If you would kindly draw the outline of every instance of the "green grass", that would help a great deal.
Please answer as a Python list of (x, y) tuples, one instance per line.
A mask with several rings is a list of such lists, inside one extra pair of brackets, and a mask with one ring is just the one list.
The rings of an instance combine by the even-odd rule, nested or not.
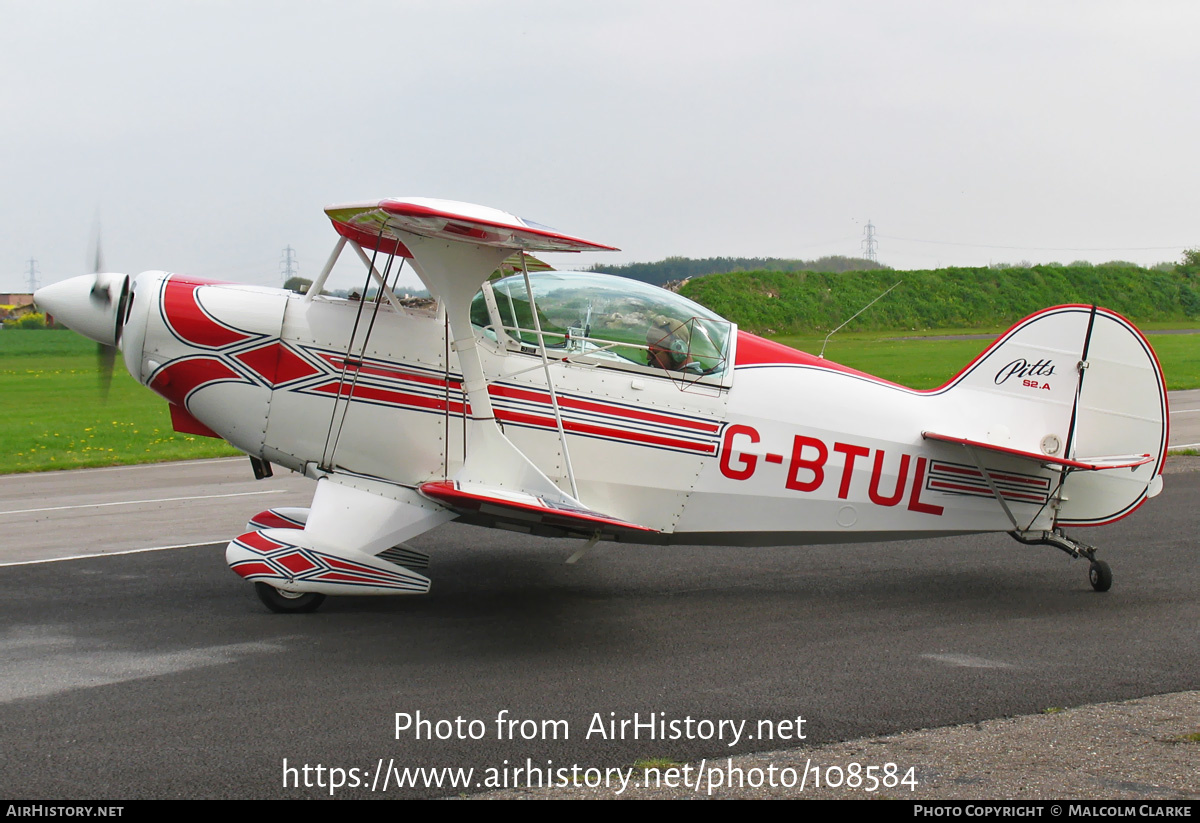
[(0, 330), (0, 473), (6, 473), (178, 460), (240, 454), (224, 441), (173, 432), (166, 402), (133, 380), (118, 361), (107, 401), (101, 398), (95, 344), (67, 331), (26, 331)]
[(11, 358), (33, 355), (86, 355), (95, 358), (97, 350), (97, 344), (77, 334), (64, 329), (44, 330), (20, 330), (6, 329), (0, 332), (0, 366), (9, 367)]
[[(107, 401), (100, 399), (96, 344), (66, 330), (32, 331), (0, 330), (0, 473), (7, 473), (228, 456), (240, 453), (221, 440), (173, 433), (166, 402), (133, 380), (118, 361)], [(877, 332), (843, 332), (835, 335), (825, 351), (828, 359), (913, 388), (933, 388), (947, 381), (989, 344), (988, 340), (953, 341), (921, 339), (888, 339), (917, 334), (986, 333), (999, 335), (1001, 328)], [(1162, 363), (1170, 390), (1200, 388), (1200, 335), (1152, 335), (1150, 339)], [(824, 333), (776, 336), (777, 341), (814, 353), (819, 353)], [(1162, 327), (1180, 327), (1185, 324), (1157, 323)]]
[(1179, 390), (1200, 388), (1200, 335), (1178, 335), (1151, 335), (1147, 338), (1160, 361), (1169, 390)]
[[(978, 340), (897, 339), (911, 335), (986, 334), (992, 337), (999, 336), (1006, 328), (903, 331), (839, 332), (830, 340), (824, 352), (827, 359), (911, 388), (922, 389), (936, 388), (959, 372), (991, 343), (992, 339)], [(1200, 389), (1200, 335), (1156, 335), (1147, 336), (1162, 366), (1169, 390)], [(820, 352), (824, 334), (813, 333), (804, 335), (775, 335), (772, 340), (815, 354)], [(1157, 323), (1161, 328), (1187, 328), (1188, 324)]]
[[(888, 340), (899, 336), (897, 332), (859, 332), (837, 334), (825, 348), (825, 358), (911, 388), (925, 389), (939, 386), (959, 371), (983, 349), (987, 341)], [(781, 335), (771, 338), (778, 342), (815, 354), (820, 352), (824, 335), (817, 337), (809, 336)]]
[(745, 328), (762, 332), (795, 334), (810, 329), (833, 329), (901, 279), (903, 284), (850, 322), (851, 331), (1011, 324), (1039, 307), (1070, 303), (1096, 303), (1140, 322), (1200, 322), (1200, 282), (1191, 270), (1166, 272), (1123, 264), (1112, 266), (1037, 266), (1027, 269), (952, 268), (921, 271), (879, 271), (831, 273), (762, 271), (715, 274), (692, 279), (681, 288), (681, 293)]

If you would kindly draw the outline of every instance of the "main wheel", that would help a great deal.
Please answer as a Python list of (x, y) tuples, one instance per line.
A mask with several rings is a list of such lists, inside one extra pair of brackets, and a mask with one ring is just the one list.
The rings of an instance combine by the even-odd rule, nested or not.
[(325, 601), (326, 595), (318, 593), (294, 593), (281, 590), (263, 582), (255, 582), (254, 585), (257, 596), (267, 608), (276, 613), (306, 613), (315, 611)]
[(1089, 570), (1089, 581), (1096, 592), (1106, 592), (1111, 588), (1113, 580), (1111, 569), (1107, 563), (1103, 561), (1092, 561)]

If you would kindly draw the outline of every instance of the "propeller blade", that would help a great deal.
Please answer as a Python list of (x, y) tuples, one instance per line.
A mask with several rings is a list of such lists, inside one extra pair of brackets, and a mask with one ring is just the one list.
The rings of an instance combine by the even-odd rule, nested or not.
[(54, 315), (60, 323), (98, 342), (97, 352), (99, 389), (102, 398), (107, 399), (111, 386), (116, 358), (132, 297), (132, 280), (128, 275), (104, 271), (99, 221), (97, 216), (92, 260), (92, 272), (55, 283), (39, 289), (35, 295), (35, 302), (40, 310)]
[[(122, 281), (119, 297), (116, 302), (114, 325), (113, 345), (99, 344), (98, 357), (100, 392), (102, 400), (107, 401), (112, 383), (115, 362), (125, 322), (131, 287), (131, 277), (125, 274)], [(109, 296), (111, 301), (111, 292), (106, 292)]]
[(128, 312), (131, 289), (131, 276), (125, 275), (122, 282), (122, 286), (120, 291), (115, 314), (114, 341), (114, 345), (119, 347), (124, 327)]
[(98, 361), (99, 387), (101, 398), (107, 400), (111, 386), (117, 350), (115, 346), (111, 346), (100, 343), (97, 351)]
[(103, 273), (93, 273), (93, 283), (90, 290), (90, 295), (92, 302), (102, 307), (106, 308), (112, 305), (113, 301), (112, 289), (113, 285), (112, 275)]
[(94, 235), (95, 239), (94, 244), (94, 252), (92, 273), (97, 274), (104, 271), (102, 251), (102, 236), (99, 212), (98, 208), (94, 220)]

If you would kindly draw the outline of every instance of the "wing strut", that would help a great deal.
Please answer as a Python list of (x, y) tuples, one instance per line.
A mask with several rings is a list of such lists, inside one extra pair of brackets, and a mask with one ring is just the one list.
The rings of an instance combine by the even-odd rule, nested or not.
[[(977, 449), (970, 443), (961, 443), (963, 447), (974, 464), (981, 473), (990, 490), (1010, 521), (1015, 531), (1026, 532), (1041, 514), (1046, 504), (1042, 505), (1034, 515), (1029, 524), (1023, 528), (1019, 524), (1016, 518), (990, 473), (979, 456)], [(1059, 493), (1069, 469), (1061, 466), (1059, 482), (1053, 493), (1047, 497), (1047, 502)]]
[(1016, 519), (1007, 503), (984, 464), (979, 458), (975, 448), (969, 445), (964, 444), (964, 448), (967, 452), (972, 461), (981, 473), (990, 490), (1002, 508), (1015, 529), (1020, 528)]
[(579, 501), (561, 489), (536, 466), (503, 433), (496, 422), (470, 316), (471, 301), (483, 281), (511, 253), (510, 249), (457, 239), (447, 240), (398, 229), (396, 233), (409, 251), (413, 267), (431, 292), (443, 302), (451, 334), (451, 348), (458, 353), (463, 385), (471, 410), (467, 428), (467, 451), (465, 463), (457, 475), (457, 482), (483, 491), (485, 495), (495, 488), (506, 489), (574, 508), (582, 506)]
[[(329, 471), (335, 467), (334, 458), (347, 415), (361, 372), (361, 365), (384, 297), (403, 314), (403, 309), (396, 301), (387, 281), (396, 258), (395, 251), (389, 252), (384, 272), (381, 276), (375, 267), (378, 246), (368, 260), (358, 243), (352, 240), (351, 244), (366, 263), (368, 273), (365, 279), (353, 327), (347, 345), (339, 377), (338, 390), (334, 397), (334, 403), (320, 466)], [(358, 356), (354, 356), (355, 342), (366, 302), (368, 289), (372, 278), (377, 282), (377, 293)], [(397, 282), (403, 269), (404, 261), (402, 257), (392, 282)], [(353, 377), (347, 389), (346, 385), (346, 374), (353, 367)], [(340, 420), (338, 413), (340, 407), (341, 411)]]
[[(389, 255), (384, 275), (380, 275), (374, 266), (373, 257), (369, 259), (358, 242), (351, 241), (352, 246), (368, 270), (370, 277), (376, 281), (379, 291), (389, 302), (396, 311), (405, 315), (406, 311), (395, 296), (393, 288), (387, 284), (387, 272), (390, 268), (395, 257), (394, 253)], [(397, 283), (400, 272), (405, 264), (402, 256), (400, 266), (397, 270), (397, 276), (392, 283)], [(364, 287), (364, 299), (366, 293)]]
[(345, 236), (340, 236), (322, 271), (305, 292), (304, 302), (311, 302), (315, 297), (319, 296), (333, 268), (347, 243), (351, 245), (362, 261), (367, 267), (371, 278), (375, 280), (382, 293), (395, 310), (403, 314), (408, 313), (396, 297), (394, 289), (388, 286), (385, 280), (378, 272), (373, 263), (374, 256), (368, 257), (358, 242)]
[(535, 329), (541, 352), (541, 358), (557, 426), (563, 455), (564, 464), (573, 496), (578, 500), (579, 496), (570, 456), (558, 399), (550, 369), (546, 343), (541, 326), (525, 260), (524, 250), (520, 252), (523, 276)]
[(322, 289), (347, 242), (347, 237), (340, 236), (325, 266), (306, 292), (304, 298), (304, 302), (311, 302), (314, 298), (320, 294)]
[[(482, 282), (515, 251), (555, 251), (616, 250), (610, 247), (573, 237), (493, 209), (448, 201), (409, 198), (326, 208), (337, 232), (355, 242), (410, 259), (414, 270), (443, 307), (450, 334), (450, 346), (458, 355), (463, 390), (471, 409), (465, 423), (467, 447), (464, 463), (452, 479), (421, 484), (420, 493), (458, 511), (477, 513), (471, 516), (506, 522), (517, 520), (543, 528), (578, 533), (644, 534), (655, 530), (588, 509), (572, 494), (559, 487), (506, 436), (496, 420), (471, 315), (471, 303)], [(566, 451), (565, 433), (553, 384), (549, 380), (564, 455)], [(549, 378), (543, 331), (538, 320), (544, 367)], [(521, 259), (532, 304), (532, 292), (528, 282), (529, 261)], [(573, 491), (577, 483), (572, 470), (567, 470)]]

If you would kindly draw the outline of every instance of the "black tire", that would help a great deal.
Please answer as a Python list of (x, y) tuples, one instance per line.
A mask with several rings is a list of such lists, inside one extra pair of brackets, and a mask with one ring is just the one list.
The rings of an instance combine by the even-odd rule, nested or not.
[(1113, 580), (1112, 572), (1108, 564), (1103, 561), (1092, 561), (1089, 570), (1089, 580), (1094, 590), (1098, 592), (1106, 592), (1110, 590)]
[(318, 609), (327, 596), (319, 593), (292, 593), (282, 591), (264, 582), (254, 582), (255, 592), (264, 605), (273, 612), (293, 614), (298, 613), (309, 613)]

